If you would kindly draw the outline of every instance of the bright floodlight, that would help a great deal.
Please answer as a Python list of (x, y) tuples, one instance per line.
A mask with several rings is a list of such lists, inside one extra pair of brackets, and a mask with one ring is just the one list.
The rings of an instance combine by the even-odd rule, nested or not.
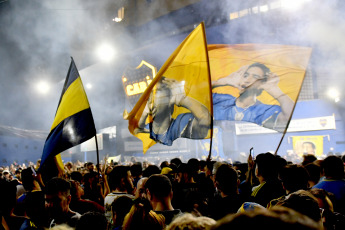
[(339, 102), (340, 98), (340, 94), (338, 90), (334, 88), (330, 88), (332, 89), (329, 89), (327, 93), (329, 97), (335, 101), (335, 102)]
[(92, 88), (92, 84), (88, 83), (87, 82), (86, 87), (87, 89), (91, 89)]
[(46, 82), (42, 81), (38, 83), (36, 87), (39, 93), (44, 94), (48, 93), (49, 89), (50, 91), (50, 85)]
[(102, 61), (106, 61), (106, 62), (110, 61), (114, 58), (115, 54), (115, 51), (113, 47), (107, 44), (104, 44), (100, 46), (97, 50), (97, 54), (98, 56)]
[(281, 4), (282, 8), (285, 8), (289, 10), (298, 10), (302, 7), (304, 3), (311, 1), (312, 0), (281, 0)]

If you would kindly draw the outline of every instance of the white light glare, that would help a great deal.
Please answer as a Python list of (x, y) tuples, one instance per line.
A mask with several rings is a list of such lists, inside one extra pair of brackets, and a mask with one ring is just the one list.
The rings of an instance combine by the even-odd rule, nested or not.
[(42, 81), (38, 83), (36, 87), (38, 92), (42, 94), (47, 94), (50, 89), (50, 85), (46, 82), (44, 81)]
[(112, 19), (112, 21), (117, 22), (121, 22), (123, 20), (121, 18), (117, 17), (116, 17)]
[(91, 89), (92, 88), (92, 84), (88, 83), (87, 82), (86, 87), (87, 89)]
[(338, 90), (334, 88), (330, 88), (332, 89), (329, 89), (327, 95), (328, 93), (328, 96), (336, 102), (339, 102), (340, 100), (340, 94)]
[(285, 8), (289, 10), (298, 10), (307, 2), (312, 1), (310, 0), (281, 0), (281, 4), (282, 8)]
[(110, 61), (114, 58), (115, 54), (115, 51), (113, 47), (107, 44), (104, 44), (100, 46), (97, 50), (97, 54), (99, 58), (103, 61), (109, 62)]

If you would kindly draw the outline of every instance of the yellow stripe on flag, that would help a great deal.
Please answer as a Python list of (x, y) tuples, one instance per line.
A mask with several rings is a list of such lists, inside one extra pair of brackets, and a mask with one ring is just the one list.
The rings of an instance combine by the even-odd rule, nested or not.
[(84, 90), (80, 77), (79, 77), (71, 84), (64, 94), (61, 101), (58, 109), (53, 123), (51, 129), (52, 130), (61, 122), (65, 119), (77, 113), (90, 107), (89, 103)]

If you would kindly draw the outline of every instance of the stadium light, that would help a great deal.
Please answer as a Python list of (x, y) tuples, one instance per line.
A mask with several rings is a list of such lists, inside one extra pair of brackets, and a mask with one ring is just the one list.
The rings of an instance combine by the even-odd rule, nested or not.
[(107, 44), (103, 43), (105, 44), (100, 45), (97, 50), (97, 56), (103, 61), (108, 62), (114, 59), (115, 55), (115, 50), (111, 45)]
[(340, 101), (340, 94), (338, 90), (334, 88), (330, 88), (327, 93), (328, 97), (335, 101), (336, 103)]
[(302, 6), (306, 3), (312, 1), (310, 0), (281, 0), (281, 7), (286, 9), (289, 10), (294, 11), (292, 10), (297, 10), (301, 9)]
[(40, 81), (42, 82), (39, 82), (36, 86), (37, 91), (42, 94), (47, 94), (50, 89), (50, 85), (46, 82), (44, 81)]
[(87, 89), (91, 89), (92, 88), (92, 84), (88, 83), (87, 82), (86, 87)]

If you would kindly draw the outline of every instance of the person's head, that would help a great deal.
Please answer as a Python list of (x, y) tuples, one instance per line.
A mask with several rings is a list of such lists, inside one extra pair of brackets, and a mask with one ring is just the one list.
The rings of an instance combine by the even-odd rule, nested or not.
[(71, 189), (70, 194), (71, 192), (72, 199), (81, 199), (81, 198), (84, 194), (84, 190), (81, 185), (79, 181), (71, 180), (70, 181), (71, 185)]
[(162, 200), (166, 198), (168, 198), (172, 199), (172, 186), (171, 182), (167, 176), (159, 174), (154, 174), (149, 177), (145, 184), (146, 192), (147, 192), (147, 196), (149, 200)]
[(24, 200), (24, 204), (25, 210), (26, 215), (38, 226), (46, 225), (48, 219), (47, 214), (45, 208), (45, 200), (44, 193), (41, 191), (36, 191), (32, 192), (28, 192)]
[(169, 162), (167, 161), (163, 161), (162, 163), (161, 161), (160, 168), (161, 170), (166, 167), (169, 167)]
[(158, 166), (154, 165), (149, 165), (143, 172), (143, 177), (149, 177), (154, 174), (159, 174), (161, 171)]
[(28, 191), (32, 191), (34, 189), (35, 185), (35, 180), (33, 174), (33, 172), (31, 168), (27, 168), (22, 171), (22, 183), (24, 187), (25, 190)]
[(132, 175), (131, 177), (130, 167), (121, 165), (118, 165), (117, 167), (116, 165), (109, 175), (109, 185), (111, 190), (116, 190), (129, 193), (132, 193), (134, 189), (133, 180)]
[(223, 165), (219, 166), (216, 172), (215, 177), (215, 187), (225, 195), (235, 194), (237, 193), (239, 181), (237, 172), (231, 165), (227, 164), (221, 164)]
[(307, 171), (308, 171), (309, 179), (308, 178), (309, 183), (309, 187), (311, 187), (318, 183), (320, 179), (321, 175), (321, 167), (318, 165), (314, 163), (310, 163), (304, 166)]
[(333, 212), (334, 210), (333, 202), (332, 201), (330, 196), (328, 192), (323, 189), (316, 188), (312, 188), (310, 191), (313, 196), (317, 198), (318, 202), (320, 208)]
[(277, 161), (277, 158), (272, 154), (268, 152), (266, 153), (262, 153), (257, 155), (255, 161), (256, 165), (255, 174), (257, 177), (260, 176), (264, 178), (266, 180), (273, 179), (277, 179), (278, 175), (279, 167), (280, 166)]
[(128, 214), (125, 217), (122, 227), (123, 230), (149, 229), (152, 230), (160, 230), (164, 229), (165, 225), (165, 218), (162, 214), (158, 214), (153, 211), (148, 200), (144, 199), (136, 199)]
[(175, 164), (178, 168), (179, 166), (182, 162), (180, 158), (173, 158), (170, 160), (170, 164)]
[(55, 177), (48, 181), (46, 184), (44, 192), (45, 194), (46, 207), (48, 208), (49, 214), (53, 217), (59, 217), (64, 215), (69, 212), (69, 205), (71, 201), (71, 197), (70, 193), (71, 185), (67, 180), (61, 178)]
[(71, 180), (73, 180), (77, 181), (81, 183), (83, 178), (83, 175), (79, 172), (77, 171), (73, 171), (70, 176)]
[(258, 63), (252, 63), (247, 69), (243, 75), (243, 78), (241, 79), (240, 86), (240, 94), (244, 93), (245, 91), (249, 91), (249, 90), (254, 92), (254, 94), (259, 95), (262, 93), (262, 89), (260, 89), (260, 85), (264, 83), (267, 79), (269, 72), (270, 74), (270, 69), (266, 66), (264, 64)]
[(146, 193), (145, 184), (148, 178), (147, 177), (143, 177), (138, 181), (137, 186), (135, 192), (135, 198), (146, 198)]
[(316, 147), (314, 143), (312, 142), (303, 142), (302, 147), (303, 149), (303, 153), (308, 154), (315, 155), (316, 151)]
[(85, 166), (88, 171), (90, 172), (94, 171), (94, 164), (91, 162), (87, 162)]
[(304, 166), (310, 163), (312, 163), (317, 160), (316, 156), (313, 154), (306, 154), (302, 156), (304, 157), (303, 158), (302, 165)]
[(299, 230), (320, 230), (322, 229), (320, 225), (308, 217), (297, 212), (291, 209), (283, 207), (275, 207), (269, 210), (267, 209), (258, 209), (254, 211), (242, 212), (235, 214), (230, 214), (217, 221), (216, 225), (210, 228), (213, 230), (242, 229), (256, 229), (258, 228), (268, 230), (292, 230), (290, 229)]
[(97, 229), (102, 230), (107, 230), (108, 224), (107, 220), (104, 214), (97, 212), (91, 212), (91, 211), (83, 214), (78, 221), (76, 226), (75, 230), (93, 230)]
[(308, 182), (309, 176), (307, 171), (304, 167), (299, 165), (294, 164), (292, 165), (288, 165), (282, 168), (279, 173), (279, 179), (282, 181), (283, 187), (287, 192), (287, 193), (294, 192), (301, 189), (307, 189), (308, 187)]
[(184, 213), (184, 214), (177, 217), (164, 229), (167, 230), (184, 230), (186, 229), (191, 230), (196, 229), (194, 230), (199, 230), (208, 229), (212, 226), (216, 224), (216, 222), (214, 219), (204, 216), (197, 217), (189, 213)]
[(278, 206), (282, 206), (293, 209), (294, 210), (302, 214), (307, 216), (317, 222), (321, 221), (321, 216), (320, 209), (319, 207), (317, 198), (312, 195), (309, 191), (302, 190), (298, 190), (298, 191), (292, 193), (288, 195), (285, 199), (285, 200), (280, 201), (275, 205)]
[(113, 203), (111, 205), (112, 209), (112, 215), (113, 225), (116, 226), (122, 226), (124, 219), (127, 214), (130, 210), (133, 204), (133, 200), (130, 197), (126, 196), (118, 196), (118, 197), (114, 199)]
[(67, 168), (71, 170), (73, 166), (72, 162), (67, 162), (65, 165)]
[(130, 165), (130, 170), (133, 177), (136, 178), (141, 176), (143, 172), (143, 170), (141, 162), (135, 162), (131, 167)]
[(325, 158), (321, 164), (321, 165), (323, 172), (323, 173), (326, 178), (335, 179), (339, 180), (344, 178), (344, 164), (340, 157), (334, 156), (329, 156)]

